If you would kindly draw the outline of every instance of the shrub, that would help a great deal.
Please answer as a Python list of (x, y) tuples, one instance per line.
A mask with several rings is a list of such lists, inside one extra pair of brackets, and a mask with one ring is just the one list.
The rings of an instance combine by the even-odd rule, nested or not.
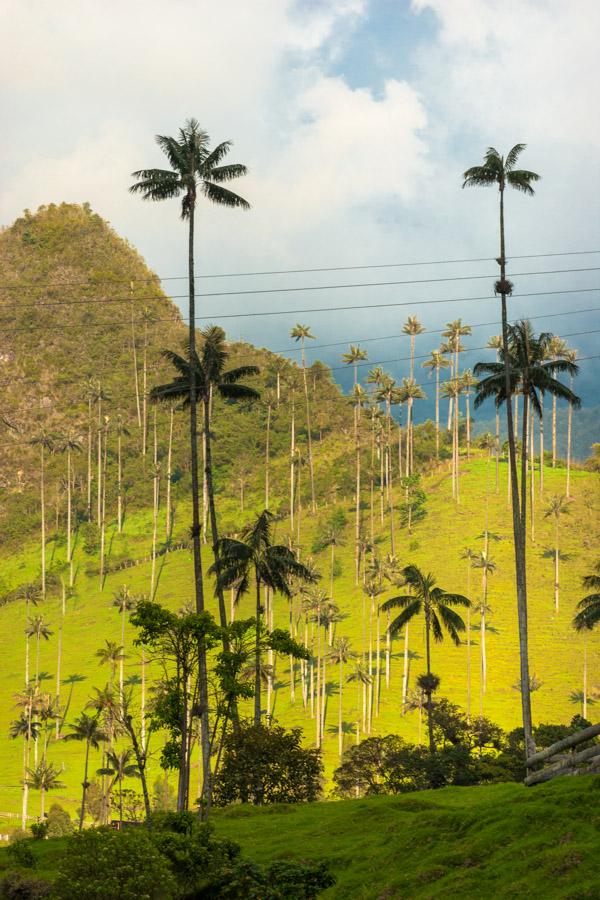
[(18, 871), (8, 872), (1, 883), (0, 890), (0, 896), (9, 900), (39, 900), (51, 896), (51, 885), (44, 880), (32, 877), (24, 873)]
[(166, 860), (143, 829), (127, 830), (121, 833), (108, 828), (86, 829), (70, 837), (60, 864), (59, 876), (54, 886), (53, 895), (60, 900), (81, 900), (82, 895), (88, 900), (108, 900), (112, 898), (123, 900), (165, 900), (175, 895), (175, 883)]
[(58, 803), (53, 803), (50, 807), (47, 817), (48, 831), (48, 837), (61, 837), (71, 834), (73, 830), (73, 824), (69, 815)]
[(293, 803), (316, 800), (320, 796), (322, 787), (322, 766), (320, 750), (302, 747), (302, 729), (287, 730), (273, 723), (270, 728), (262, 724), (243, 727), (226, 738), (221, 769), (215, 781), (214, 792), (214, 803), (222, 806), (237, 802), (251, 802), (257, 805), (269, 803)]
[(7, 851), (13, 863), (23, 868), (31, 868), (35, 867), (36, 862), (34, 854), (30, 845), (30, 841), (25, 838), (21, 838), (8, 845)]
[(48, 824), (46, 820), (34, 823), (30, 826), (30, 830), (34, 839), (38, 840), (42, 840), (46, 838), (48, 833)]

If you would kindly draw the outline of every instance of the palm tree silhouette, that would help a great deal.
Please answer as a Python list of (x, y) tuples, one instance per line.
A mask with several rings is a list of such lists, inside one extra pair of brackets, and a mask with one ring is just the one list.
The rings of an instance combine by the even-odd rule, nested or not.
[(314, 471), (312, 449), (311, 420), (305, 357), (305, 340), (310, 339), (314, 340), (315, 336), (310, 333), (310, 327), (297, 323), (290, 332), (290, 335), (295, 341), (300, 343), (301, 353), (301, 362), (305, 397), (306, 409), (307, 437), (307, 444), (311, 492), (311, 505), (314, 513), (316, 510), (316, 506), (314, 480)]
[(564, 496), (556, 495), (550, 499), (550, 503), (544, 514), (545, 518), (552, 518), (554, 521), (554, 547), (553, 551), (554, 565), (554, 596), (555, 612), (558, 613), (559, 608), (559, 526), (561, 517), (566, 514), (570, 514), (570, 501)]
[[(476, 187), (497, 186), (499, 193), (500, 255), (497, 260), (500, 267), (500, 278), (494, 288), (501, 298), (502, 342), (502, 352), (506, 360), (509, 356), (509, 336), (506, 297), (512, 293), (512, 285), (506, 277), (505, 225), (504, 216), (504, 194), (507, 186), (530, 196), (534, 195), (532, 184), (540, 180), (540, 176), (532, 171), (516, 169), (516, 164), (526, 144), (515, 144), (504, 158), (495, 148), (489, 147), (485, 155), (483, 165), (469, 168), (463, 175), (463, 187), (472, 186)], [(525, 548), (525, 529), (521, 522), (516, 465), (516, 442), (513, 424), (512, 399), (513, 389), (508, 365), (504, 373), (504, 390), (506, 401), (506, 409), (512, 502), (513, 528), (515, 556), (520, 655), (521, 682), (526, 685), (529, 679), (528, 662), (527, 595)], [(531, 702), (529, 692), (525, 689), (522, 693), (522, 710), (526, 755), (533, 753), (535, 749), (532, 732)]]
[(101, 730), (97, 716), (90, 716), (82, 712), (78, 719), (71, 726), (71, 732), (64, 736), (64, 740), (69, 741), (75, 740), (80, 742), (85, 741), (86, 746), (84, 768), (84, 776), (82, 784), (82, 801), (79, 822), (79, 831), (83, 830), (83, 823), (85, 815), (86, 798), (89, 785), (88, 778), (89, 756), (90, 748), (99, 749), (100, 743), (106, 740), (106, 734)]
[(343, 718), (342, 714), (343, 708), (343, 668), (355, 655), (351, 649), (351, 643), (349, 638), (345, 637), (340, 637), (335, 640), (329, 655), (331, 662), (339, 666), (339, 695), (338, 718), (338, 751), (340, 759), (343, 754)]
[(64, 788), (67, 786), (60, 781), (61, 770), (57, 769), (53, 764), (43, 760), (33, 769), (27, 769), (26, 774), (29, 787), (40, 791), (40, 819), (43, 820), (45, 815), (45, 796), (47, 791)]
[(254, 579), (256, 602), (256, 631), (255, 654), (256, 673), (255, 680), (254, 723), (259, 726), (261, 714), (261, 620), (262, 616), (261, 585), (290, 599), (291, 593), (291, 578), (301, 579), (309, 582), (316, 580), (312, 572), (298, 560), (288, 546), (272, 544), (272, 527), (275, 516), (265, 509), (253, 523), (243, 530), (240, 539), (227, 537), (221, 538), (217, 549), (219, 563), (215, 562), (209, 571), (217, 577), (222, 590), (234, 586), (238, 597), (249, 591), (251, 579)]
[[(125, 644), (125, 618), (127, 613), (134, 609), (137, 603), (142, 598), (131, 593), (127, 585), (122, 585), (113, 595), (112, 607), (117, 609), (121, 617), (121, 649), (124, 650)], [(125, 656), (122, 652), (119, 659), (119, 684), (120, 696), (122, 699), (124, 684), (124, 662)]]
[(418, 334), (424, 333), (426, 329), (418, 320), (417, 316), (408, 316), (406, 323), (402, 326), (402, 332), (410, 336), (410, 360), (409, 379), (414, 380), (414, 361), (415, 339)]
[(35, 677), (35, 685), (39, 684), (39, 667), (40, 645), (41, 639), (48, 640), (53, 633), (41, 614), (36, 616), (28, 620), (25, 631), (27, 640), (35, 636), (36, 640), (36, 654)]
[(363, 350), (358, 346), (354, 345), (350, 345), (349, 352), (342, 354), (342, 361), (347, 365), (353, 365), (354, 386), (358, 383), (358, 376), (357, 367), (359, 362), (364, 361), (368, 359), (367, 351)]
[(118, 782), (119, 788), (119, 830), (122, 830), (123, 818), (123, 794), (122, 783), (125, 777), (139, 777), (139, 767), (131, 761), (134, 756), (132, 749), (117, 751), (108, 751), (106, 755), (105, 765), (101, 768), (97, 770), (97, 774), (111, 778), (107, 787), (107, 797), (109, 801), (114, 787)]
[(436, 585), (436, 579), (430, 574), (425, 574), (416, 565), (410, 565), (401, 570), (405, 584), (412, 593), (387, 599), (382, 605), (383, 610), (400, 608), (402, 610), (390, 625), (392, 634), (396, 634), (417, 615), (424, 614), (425, 622), (427, 680), (424, 685), (427, 695), (429, 741), (430, 753), (435, 751), (433, 731), (433, 712), (432, 695), (433, 687), (431, 667), (431, 634), (437, 642), (442, 642), (445, 628), (456, 647), (460, 645), (459, 633), (465, 630), (464, 620), (454, 611), (453, 606), (470, 607), (471, 601), (462, 595), (448, 592)]
[(112, 688), (115, 679), (117, 662), (119, 663), (126, 658), (123, 652), (123, 646), (113, 641), (105, 640), (105, 646), (97, 650), (95, 655), (99, 660), (101, 665), (109, 664), (110, 672), (109, 684)]
[[(242, 379), (259, 374), (257, 366), (243, 366), (226, 370), (228, 355), (225, 340), (225, 332), (219, 326), (210, 326), (202, 331), (202, 346), (199, 353), (191, 353), (188, 348), (185, 356), (167, 350), (162, 354), (171, 362), (178, 375), (170, 382), (153, 388), (149, 397), (154, 401), (178, 402), (185, 406), (190, 404), (190, 388), (193, 373), (195, 398), (202, 403), (204, 424), (205, 454), (205, 469), (212, 535), (213, 551), (217, 563), (219, 537), (214, 493), (211, 430), (211, 408), (215, 395), (229, 401), (251, 401), (259, 399), (260, 395), (254, 388), (240, 383)], [(218, 587), (219, 610), (221, 626), (225, 628), (227, 624), (227, 616), (222, 588)]]
[(449, 367), (450, 363), (443, 355), (440, 349), (430, 351), (430, 357), (422, 363), (422, 367), (428, 368), (430, 372), (435, 372), (435, 412), (436, 434), (436, 459), (439, 463), (440, 438), (439, 415), (440, 383), (440, 370)]

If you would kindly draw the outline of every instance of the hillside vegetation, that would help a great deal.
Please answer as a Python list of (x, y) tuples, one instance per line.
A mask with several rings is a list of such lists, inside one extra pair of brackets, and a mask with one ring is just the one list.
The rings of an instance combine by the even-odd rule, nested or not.
[[(184, 332), (180, 316), (135, 252), (88, 209), (61, 205), (26, 216), (0, 236), (0, 255), (8, 282), (56, 282), (57, 287), (23, 288), (19, 304), (5, 286), (2, 300), (10, 303), (10, 339), (2, 361), (11, 382), (5, 395), (2, 452), (2, 540), (0, 643), (4, 665), (0, 674), (0, 812), (16, 813), (21, 803), (21, 745), (7, 736), (16, 714), (14, 697), (24, 682), (26, 603), (18, 590), (40, 580), (40, 450), (28, 443), (43, 427), (56, 434), (74, 430), (83, 452), (73, 454), (73, 590), (66, 557), (67, 497), (65, 452), (48, 452), (45, 471), (47, 599), (32, 612), (43, 615), (51, 633), (38, 644), (42, 689), (59, 696), (67, 723), (82, 711), (94, 689), (105, 686), (110, 673), (95, 654), (108, 641), (121, 642), (121, 622), (112, 597), (125, 584), (134, 595), (149, 594), (154, 585), (156, 600), (176, 611), (193, 601), (185, 414), (174, 411), (171, 475), (172, 519), (168, 534), (166, 500), (170, 416), (168, 408), (147, 405), (146, 456), (142, 455), (144, 426), (138, 421), (134, 371), (143, 390), (144, 358), (148, 388), (171, 377), (162, 348), (180, 348)], [(374, 654), (378, 633), (383, 657), (386, 621), (365, 612), (364, 567), (356, 584), (353, 411), (324, 366), (315, 363), (306, 373), (312, 414), (316, 511), (311, 510), (303, 386), (298, 366), (282, 366), (274, 354), (242, 344), (230, 344), (230, 365), (257, 364), (262, 371), (250, 381), (262, 394), (261, 402), (232, 404), (215, 398), (213, 426), (220, 529), (235, 533), (265, 505), (266, 426), (269, 422), (270, 508), (279, 515), (275, 537), (314, 562), (322, 577), (320, 584), (339, 608), (333, 635), (348, 637), (354, 653), (365, 655), (369, 631)], [(501, 460), (497, 492), (494, 460), (486, 450), (460, 448), (460, 503), (452, 499), (448, 436), (444, 434), (440, 462), (435, 462), (435, 430), (429, 422), (416, 429), (415, 456), (425, 500), (410, 530), (403, 514), (404, 492), (395, 487), (394, 553), (402, 565), (413, 563), (434, 574), (446, 590), (469, 594), (472, 600), (471, 707), (509, 730), (519, 724), (518, 645), (506, 462)], [(565, 469), (546, 466), (543, 496), (536, 471), (534, 529), (528, 544), (530, 668), (535, 675), (534, 720), (565, 723), (581, 710), (585, 641), (570, 626), (584, 576), (594, 564), (599, 539), (597, 474), (575, 468), (571, 473), (572, 502), (560, 526), (560, 599), (556, 611), (553, 587), (554, 524), (545, 514), (551, 496), (565, 494)], [(391, 551), (389, 514), (380, 512), (380, 482), (366, 413), (363, 419), (361, 533), (372, 558), (384, 559)], [(375, 698), (371, 734), (398, 733), (415, 742), (420, 735), (419, 712), (402, 712), (403, 638), (393, 642), (388, 688), (382, 663), (379, 707)], [(270, 711), (283, 725), (303, 727), (307, 744), (315, 740), (315, 719), (303, 706), (297, 670), (294, 701), (288, 660), (278, 659), (271, 684)], [(440, 693), (464, 708), (467, 701), (467, 647), (444, 642), (433, 647), (433, 669), (441, 678)], [(464, 549), (482, 550), (484, 529), (496, 534), (490, 550), (497, 567), (489, 582), (486, 639), (488, 688), (480, 695), (480, 632), (481, 576), (460, 557)], [(62, 741), (49, 742), (48, 758), (65, 771), (52, 798), (74, 811), (79, 800), (84, 747)], [(339, 668), (328, 661), (323, 756), (328, 777), (337, 763)], [(342, 716), (345, 748), (363, 734), (361, 683), (347, 680), (359, 659), (355, 657), (344, 670)], [(281, 596), (274, 599), (273, 625), (291, 629), (316, 652), (316, 628), (306, 618), (299, 592), (290, 606)], [(411, 625), (409, 688), (424, 669), (421, 621)], [(103, 560), (96, 509), (98, 435), (107, 506)], [(131, 624), (125, 624), (125, 676), (140, 680), (141, 659)], [(117, 527), (117, 416), (123, 417), (123, 529)], [(586, 639), (588, 695), (598, 682), (599, 638), (593, 633)], [(290, 447), (292, 414), (295, 428), (294, 484), (299, 502), (290, 535)], [(91, 428), (92, 523), (87, 523), (87, 436)], [(152, 736), (150, 780), (163, 776), (158, 764), (160, 735)], [(334, 520), (339, 533), (333, 556), (323, 537)], [(157, 539), (153, 542), (153, 489), (158, 492)], [(234, 615), (252, 616), (252, 601), (245, 597)], [(378, 602), (399, 593), (387, 580)], [(31, 672), (38, 664), (36, 641), (30, 640)], [(44, 342), (32, 353), (32, 335), (42, 333)], [(210, 566), (213, 551), (205, 544), (204, 564)], [(102, 764), (100, 754), (93, 753), (92, 772)], [(97, 381), (106, 395), (99, 410)], [(149, 685), (156, 670), (150, 662), (146, 671)], [(96, 393), (88, 394), (87, 379), (94, 379)], [(37, 812), (38, 796), (31, 797), (30, 812)], [(56, 688), (60, 633), (61, 669)], [(193, 761), (200, 776), (197, 749)]]

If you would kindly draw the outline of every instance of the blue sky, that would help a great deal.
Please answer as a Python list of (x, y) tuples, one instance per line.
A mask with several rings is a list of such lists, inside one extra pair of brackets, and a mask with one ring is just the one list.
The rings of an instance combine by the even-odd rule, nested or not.
[[(494, 191), (460, 191), (460, 172), (479, 161), (489, 143), (503, 150), (519, 141), (529, 144), (522, 163), (544, 175), (535, 200), (514, 195), (507, 201), (508, 255), (600, 248), (600, 134), (594, 85), (599, 81), (595, 36), (600, 28), (600, 6), (593, 0), (412, 0), (255, 0), (224, 0), (217, 8), (204, 0), (75, 2), (44, 6), (8, 0), (0, 66), (3, 123), (11, 137), (0, 154), (0, 222), (8, 225), (23, 209), (61, 200), (88, 202), (142, 252), (151, 268), (161, 275), (183, 275), (186, 264), (185, 232), (174, 204), (147, 206), (127, 193), (131, 170), (163, 163), (153, 134), (173, 132), (191, 114), (199, 119), (215, 140), (234, 139), (232, 159), (247, 162), (252, 173), (236, 186), (253, 204), (248, 214), (206, 207), (199, 212), (198, 271), (211, 273), (490, 257), (497, 255), (497, 197)], [(336, 367), (344, 348), (317, 345), (365, 340), (373, 363), (407, 356), (407, 340), (399, 337), (406, 315), (417, 312), (428, 331), (418, 342), (423, 353), (437, 345), (443, 323), (460, 316), (472, 325), (497, 321), (497, 305), (488, 299), (382, 309), (374, 304), (489, 297), (496, 264), (485, 262), (201, 281), (198, 290), (211, 292), (484, 275), (482, 280), (412, 284), (200, 299), (201, 309), (235, 336), (280, 350), (290, 347), (289, 330), (298, 319), (310, 325), (317, 336), (313, 353)], [(514, 292), (539, 296), (512, 300), (513, 315), (538, 315), (537, 325), (564, 334), (587, 331), (570, 339), (586, 356), (596, 349), (600, 312), (580, 314), (576, 310), (600, 307), (600, 292), (549, 294), (600, 286), (597, 271), (518, 276)], [(599, 266), (600, 255), (518, 260), (510, 268), (520, 273)], [(590, 397), (600, 369), (598, 359), (583, 366), (580, 387)], [(286, 310), (364, 304), (365, 310), (302, 314)], [(475, 328), (470, 347), (482, 347), (498, 325)], [(219, 319), (248, 311), (278, 311), (274, 317)], [(406, 374), (406, 363), (385, 363), (396, 378)], [(545, 319), (540, 317), (567, 310), (573, 315)], [(473, 350), (464, 363), (474, 363), (482, 352)]]

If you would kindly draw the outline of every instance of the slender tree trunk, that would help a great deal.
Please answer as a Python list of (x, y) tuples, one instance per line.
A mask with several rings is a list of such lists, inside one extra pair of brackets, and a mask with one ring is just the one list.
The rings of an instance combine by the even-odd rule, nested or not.
[(386, 634), (385, 649), (385, 677), (386, 689), (389, 689), (390, 685), (391, 665), (391, 644), (390, 621), (390, 612), (388, 609), (387, 614)]
[(261, 719), (261, 656), (260, 635), (261, 613), (261, 604), (260, 581), (258, 577), (256, 579), (256, 611), (255, 609), (256, 621), (255, 656), (255, 684), (254, 707), (254, 726), (259, 727)]
[[(197, 430), (197, 388), (195, 366), (190, 366), (190, 456), (192, 499), (192, 529), (195, 601), (197, 614), (204, 612), (204, 600), (200, 535), (198, 461)], [(205, 643), (199, 642), (199, 697), (201, 728), (203, 775), (204, 779), (200, 809), (201, 817), (210, 800), (211, 787), (210, 764), (210, 743), (208, 691), (208, 679)], [(189, 344), (190, 358), (194, 359), (196, 351), (195, 342), (195, 288), (194, 265), (194, 229), (195, 195), (190, 198), (188, 256), (189, 288)]]
[[(219, 538), (214, 491), (212, 464), (212, 441), (210, 433), (210, 402), (205, 397), (204, 409), (205, 455), (205, 472), (207, 485), (211, 528), (212, 546), (216, 569), (215, 590), (218, 602), (220, 623), (222, 628), (227, 628), (227, 615), (223, 589), (220, 583), (219, 574)], [(226, 652), (229, 648), (228, 641), (224, 637), (223, 646)]]
[(158, 526), (159, 490), (159, 476), (158, 461), (156, 407), (154, 408), (153, 453), (153, 463), (154, 467), (153, 478), (153, 516), (152, 539), (151, 589), (151, 601), (155, 598), (157, 586), (156, 581), (157, 534)]
[(338, 750), (339, 758), (341, 759), (343, 755), (343, 661), (340, 655), (339, 693), (338, 720)]
[(310, 405), (306, 372), (305, 358), (304, 353), (304, 342), (302, 338), (301, 352), (302, 358), (302, 367), (306, 409), (307, 437), (307, 444), (309, 467), (311, 494), (311, 504), (313, 513), (316, 512), (316, 505), (314, 481), (314, 470), (312, 448), (311, 421), (310, 414)]
[(174, 423), (174, 407), (172, 403), (170, 407), (168, 447), (167, 458), (167, 470), (166, 493), (166, 540), (170, 540), (172, 528), (172, 507), (171, 503), (172, 483), (172, 451)]
[(104, 433), (104, 441), (102, 438), (102, 432), (99, 432), (99, 446), (102, 450), (102, 463), (99, 472), (99, 480), (101, 484), (100, 513), (99, 520), (101, 532), (100, 539), (100, 586), (102, 590), (104, 586), (105, 570), (106, 503), (106, 478), (107, 456), (107, 446), (108, 438), (107, 431), (105, 428)]
[(71, 465), (71, 451), (69, 447), (67, 449), (67, 561), (69, 568), (69, 586), (72, 587), (73, 583), (72, 537), (72, 488)]
[(121, 534), (123, 529), (123, 508), (122, 485), (122, 434), (119, 428), (117, 435), (117, 529), (119, 534)]
[[(566, 493), (567, 499), (571, 499), (570, 487), (571, 475), (572, 438), (572, 429), (573, 407), (569, 401), (568, 408), (567, 435), (567, 462), (566, 485)], [(573, 383), (573, 375), (570, 378), (570, 388), (572, 391)]]
[[(431, 687), (429, 684), (427, 692), (427, 706), (428, 724), (429, 744), (430, 754), (435, 753), (435, 748), (433, 728), (433, 708)], [(426, 619), (425, 631), (426, 645), (426, 653), (427, 675), (431, 676), (430, 636), (430, 613), (429, 608), (427, 605), (425, 609)]]
[[(520, 658), (520, 673), (522, 713), (526, 753), (527, 757), (535, 751), (532, 729), (531, 698), (529, 688), (528, 634), (526, 563), (524, 547), (524, 535), (521, 525), (516, 466), (516, 452), (511, 400), (511, 388), (509, 367), (505, 364), (505, 379), (507, 430), (509, 446), (509, 462), (511, 477), (513, 528), (516, 576)], [(500, 193), (500, 259), (502, 288), (506, 279), (506, 266), (504, 220), (504, 187), (502, 183)], [(506, 292), (501, 292), (502, 336), (504, 357), (508, 360), (508, 330)]]
[(142, 749), (145, 756), (146, 750), (146, 660), (144, 647), (141, 648), (141, 685), (140, 708), (140, 737)]
[(361, 526), (360, 503), (361, 481), (360, 435), (358, 420), (355, 423), (355, 451), (356, 465), (355, 518), (355, 584), (358, 585), (360, 573), (360, 530)]
[(293, 535), (294, 529), (294, 513), (295, 499), (294, 495), (295, 481), (295, 393), (292, 388), (291, 397), (291, 431), (290, 454), (290, 530)]
[(543, 409), (544, 397), (541, 393), (540, 399), (541, 409), (541, 413), (539, 421), (540, 452), (539, 477), (540, 498), (543, 500), (544, 488), (544, 467), (545, 463), (544, 450), (544, 411)]
[(556, 468), (557, 448), (557, 439), (556, 441), (557, 434), (556, 430), (557, 422), (557, 399), (554, 394), (552, 397), (552, 468)]
[(403, 666), (402, 693), (402, 710), (405, 711), (407, 699), (409, 670), (409, 626), (407, 622), (404, 627), (404, 643)]
[(144, 323), (143, 367), (142, 384), (142, 456), (145, 458), (147, 451), (148, 425), (147, 409), (148, 405), (147, 376), (147, 357), (148, 335), (147, 319), (145, 317)]
[(57, 644), (57, 660), (56, 683), (56, 703), (57, 713), (55, 721), (55, 739), (58, 741), (60, 737), (61, 726), (60, 705), (61, 668), (62, 656), (62, 642), (63, 622), (61, 621), (58, 631)]
[(45, 517), (45, 468), (44, 449), (42, 444), (40, 454), (40, 460), (41, 464), (40, 473), (40, 489), (41, 511), (41, 583), (42, 599), (46, 598), (46, 548)]
[(90, 743), (88, 739), (86, 742), (85, 762), (84, 769), (84, 780), (82, 786), (82, 801), (79, 822), (79, 831), (82, 832), (85, 813), (86, 800), (88, 784), (88, 771), (89, 757)]
[(584, 641), (583, 654), (583, 692), (582, 715), (584, 719), (587, 719), (587, 643), (587, 636), (584, 630), (583, 641)]
[(269, 473), (270, 439), (271, 415), (271, 405), (269, 402), (267, 410), (266, 443), (265, 448), (265, 509), (269, 510)]
[(499, 411), (496, 409), (495, 420), (496, 427), (495, 446), (495, 489), (497, 495), (499, 492), (499, 471), (500, 449), (500, 418)]
[(531, 542), (535, 543), (535, 446), (534, 423), (534, 412), (531, 408), (530, 415), (530, 436), (529, 440), (530, 448), (530, 512), (531, 534)]
[(558, 524), (558, 517), (555, 515), (555, 540), (554, 563), (554, 594), (555, 612), (558, 613), (559, 609), (559, 547)]
[(88, 403), (88, 429), (87, 452), (87, 518), (90, 523), (92, 520), (92, 437), (92, 401), (91, 394)]
[(123, 607), (121, 611), (121, 658), (119, 661), (119, 687), (121, 708), (123, 708), (124, 686), (124, 659), (125, 637), (125, 608)]
[(130, 283), (131, 326), (132, 346), (132, 355), (134, 374), (134, 378), (136, 402), (136, 408), (138, 425), (141, 429), (142, 420), (141, 417), (140, 398), (138, 373), (137, 354), (135, 335), (134, 314), (133, 294), (134, 286), (132, 280)]
[(321, 609), (319, 605), (317, 624), (317, 667), (316, 690), (316, 747), (321, 748), (321, 659), (321, 623), (320, 621)]
[(435, 410), (436, 432), (436, 462), (439, 462), (440, 441), (439, 408), (440, 380), (440, 370), (438, 365), (435, 370), (436, 374), (435, 401)]

